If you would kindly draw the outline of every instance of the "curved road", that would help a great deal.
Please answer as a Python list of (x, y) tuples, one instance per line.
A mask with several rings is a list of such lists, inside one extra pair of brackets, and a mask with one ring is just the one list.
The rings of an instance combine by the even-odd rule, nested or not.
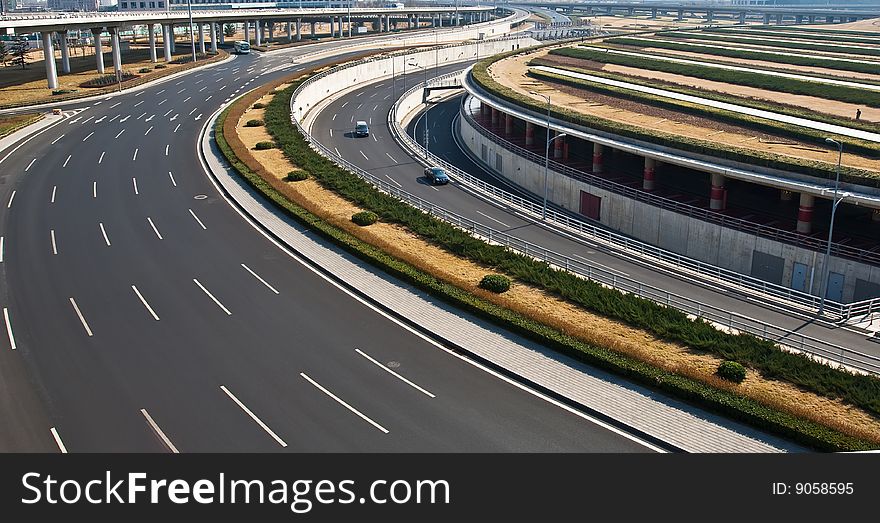
[(9, 335), (0, 344), (0, 416), (5, 420), (0, 442), (7, 450), (58, 450), (49, 430), (52, 426), (68, 451), (279, 451), (645, 451), (650, 449), (622, 432), (593, 423), (581, 414), (558, 407), (517, 385), (495, 377), (356, 301), (297, 262), (254, 230), (219, 196), (197, 160), (196, 139), (203, 122), (230, 95), (304, 67), (289, 60), (305, 58), (315, 48), (296, 48), (264, 55), (241, 56), (214, 67), (97, 102), (70, 104), (80, 112), (27, 141), (1, 164), (2, 301), (9, 317)]

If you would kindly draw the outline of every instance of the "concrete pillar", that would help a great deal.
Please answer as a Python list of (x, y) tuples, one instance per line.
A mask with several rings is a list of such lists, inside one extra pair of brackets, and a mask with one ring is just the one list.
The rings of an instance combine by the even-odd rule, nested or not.
[(712, 23), (714, 19), (714, 11), (710, 10), (708, 10), (707, 13), (707, 23)]
[(491, 125), (494, 127), (498, 126), (499, 122), (499, 112), (497, 109), (493, 108), (491, 110)]
[(595, 175), (603, 172), (603, 147), (601, 144), (593, 142), (593, 150), (592, 171)]
[(103, 58), (103, 53), (101, 41), (101, 34), (102, 30), (101, 28), (91, 30), (93, 35), (95, 54), (96, 58), (97, 72), (100, 74), (104, 74), (105, 70)]
[(296, 41), (301, 41), (302, 37), (301, 29), (301, 25), (302, 21), (301, 18), (297, 18), (295, 27), (296, 33)]
[(810, 234), (812, 230), (812, 217), (814, 209), (814, 196), (810, 194), (802, 193), (801, 192), (797, 220), (797, 233)]
[(57, 33), (59, 37), (61, 48), (62, 72), (66, 74), (70, 73), (69, 51), (67, 38), (69, 33), (65, 30)]
[(311, 23), (310, 21), (310, 34), (312, 38), (315, 38), (316, 32), (316, 22), (312, 21)]
[(293, 34), (292, 21), (287, 21), (286, 24), (286, 33), (288, 42), (294, 41), (293, 40)]
[(330, 27), (330, 38), (334, 37), (335, 33), (335, 29), (334, 25), (335, 23), (335, 18), (331, 16), (329, 21)]
[(725, 178), (722, 174), (712, 173), (711, 176), (710, 203), (710, 210), (725, 210), (725, 189), (724, 191)]
[(740, 12), (739, 15), (739, 24), (745, 24), (746, 12)]
[(769, 25), (770, 21), (770, 16), (772, 16), (768, 13), (765, 13), (763, 17), (763, 25)]
[(651, 13), (651, 17), (652, 19), (656, 19), (657, 17), (657, 11), (659, 11), (655, 8), (652, 8)]
[(169, 62), (172, 60), (171, 41), (171, 29), (170, 24), (163, 24), (163, 42), (164, 58), (165, 62)]
[(155, 24), (148, 24), (148, 37), (150, 52), (150, 58), (153, 63), (157, 62), (157, 57), (155, 35)]
[(512, 134), (513, 130), (513, 116), (509, 114), (505, 114), (505, 136), (509, 136)]
[(534, 145), (534, 124), (528, 122), (526, 123), (525, 138), (525, 143), (527, 146)]
[(563, 158), (564, 145), (565, 137), (560, 138), (556, 138), (553, 143), (554, 143), (554, 147), (553, 158), (558, 160)]
[(196, 27), (198, 31), (198, 35), (199, 51), (202, 55), (206, 54), (205, 42), (204, 33), (204, 23), (196, 23)]
[(643, 178), (643, 190), (648, 191), (653, 191), (655, 188), (655, 176), (656, 162), (654, 158), (645, 157), (644, 165)]
[[(210, 23), (211, 52), (215, 54), (218, 52), (217, 45), (218, 45), (217, 38), (217, 26), (214, 22)], [(222, 27), (221, 30), (222, 33)]]
[(682, 22), (684, 13), (683, 9), (679, 9), (678, 11), (677, 20)]
[(225, 25), (222, 21), (217, 24), (218, 38), (220, 46), (221, 45), (225, 44)]
[(261, 21), (257, 20), (255, 23), (255, 46), (262, 46), (262, 33), (263, 25)]
[(119, 27), (110, 28), (111, 36), (112, 54), (114, 70), (119, 75), (122, 71), (121, 52), (119, 34)]
[(443, 24), (442, 13), (438, 13), (437, 17), (438, 19), (438, 27), (443, 27)]
[(176, 51), (176, 40), (174, 30), (174, 25), (173, 23), (169, 25), (169, 36), (171, 48), (171, 51), (172, 55), (177, 52)]
[(815, 22), (815, 15), (809, 15), (808, 18), (808, 23), (810, 24), (814, 24)]
[(244, 25), (244, 41), (250, 43), (250, 23), (249, 21), (245, 21), (243, 25)]
[[(830, 24), (834, 23), (834, 16), (826, 16), (826, 23)], [(770, 22), (766, 22), (764, 23), (768, 23)]]
[(268, 41), (271, 42), (275, 40), (274, 34), (275, 26), (274, 22), (271, 21), (267, 23)]
[(48, 88), (55, 89), (58, 87), (58, 82), (54, 51), (54, 45), (52, 39), (54, 33), (47, 31), (41, 33), (42, 39), (44, 58)]
[(777, 14), (776, 17), (776, 24), (778, 25), (782, 25), (783, 21), (783, 15), (781, 14)]
[(798, 24), (798, 25), (803, 23), (803, 15), (796, 15), (795, 18), (795, 23)]
[(409, 29), (413, 29), (413, 18), (411, 14), (410, 14), (408, 15), (407, 16), (407, 28)]

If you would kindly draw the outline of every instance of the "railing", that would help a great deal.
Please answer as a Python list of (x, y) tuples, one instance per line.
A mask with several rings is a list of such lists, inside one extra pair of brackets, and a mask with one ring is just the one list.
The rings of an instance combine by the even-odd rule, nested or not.
[[(315, 151), (375, 186), (379, 190), (475, 236), (547, 263), (608, 287), (632, 294), (681, 311), (732, 331), (748, 333), (757, 337), (818, 358), (835, 362), (866, 373), (880, 374), (880, 358), (798, 333), (669, 292), (576, 259), (571, 258), (469, 219), (405, 191), (348, 161), (312, 137), (295, 117), (292, 122), (308, 141)], [(497, 199), (509, 198), (508, 204), (527, 204), (532, 217), (541, 215), (534, 205), (472, 177), (429, 153), (403, 131), (397, 123), (396, 103), (389, 116), (389, 124), (396, 137), (433, 162), (443, 165), (459, 182), (475, 184)], [(312, 82), (330, 75), (340, 70), (335, 68), (310, 78)], [(298, 95), (306, 82), (294, 92), (291, 101), (291, 115)], [(407, 91), (404, 97), (424, 88), (423, 82)]]

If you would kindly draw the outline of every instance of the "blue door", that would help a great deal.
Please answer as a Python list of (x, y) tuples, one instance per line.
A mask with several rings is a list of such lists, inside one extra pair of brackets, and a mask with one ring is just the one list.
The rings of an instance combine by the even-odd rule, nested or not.
[(831, 272), (829, 276), (828, 284), (826, 294), (826, 299), (838, 302), (842, 302), (842, 297), (844, 278), (842, 274)]
[(793, 266), (791, 281), (791, 288), (798, 291), (806, 291), (807, 265), (805, 264), (795, 262)]

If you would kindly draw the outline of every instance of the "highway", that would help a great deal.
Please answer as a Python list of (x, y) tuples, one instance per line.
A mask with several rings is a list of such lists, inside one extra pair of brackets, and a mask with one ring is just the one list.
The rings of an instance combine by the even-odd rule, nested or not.
[[(0, 391), (21, 401), (0, 401), (0, 418), (5, 419), (0, 449), (87, 452), (249, 451), (593, 451), (640, 452), (653, 450), (629, 435), (590, 421), (585, 415), (556, 406), (519, 385), (494, 376), (357, 301), (331, 285), (256, 232), (218, 195), (196, 156), (196, 137), (207, 118), (230, 96), (303, 68), (315, 46), (237, 57), (216, 66), (100, 101), (67, 105), (76, 114), (19, 145), (2, 163), (0, 230), (2, 237), (2, 294), (7, 334), (0, 350)], [(402, 157), (376, 160), (412, 165)]]
[[(312, 129), (313, 136), (332, 150), (338, 150), (340, 155), (375, 175), (388, 179), (410, 193), (429, 200), (450, 211), (565, 255), (587, 261), (597, 266), (721, 308), (765, 321), (788, 329), (873, 355), (880, 355), (880, 347), (860, 333), (842, 328), (832, 328), (796, 317), (780, 310), (770, 309), (717, 288), (709, 288), (608, 253), (595, 243), (542, 227), (525, 215), (495, 206), (455, 183), (440, 187), (429, 185), (423, 177), (423, 166), (408, 157), (407, 152), (396, 143), (387, 127), (387, 116), (392, 104), (390, 79), (345, 94), (326, 106), (315, 120)], [(431, 151), (473, 174), (488, 180), (494, 179), (463, 154), (453, 138), (453, 120), (457, 114), (460, 99), (433, 106), (428, 117)], [(372, 118), (370, 138), (355, 138), (350, 135), (354, 121)], [(410, 126), (408, 132), (422, 142), (424, 135), (423, 118), (418, 118)], [(411, 87), (421, 80), (424, 72), (418, 71), (407, 75), (406, 86)], [(432, 77), (465, 67), (453, 65), (430, 71)], [(403, 75), (397, 77), (396, 93), (404, 92)]]

